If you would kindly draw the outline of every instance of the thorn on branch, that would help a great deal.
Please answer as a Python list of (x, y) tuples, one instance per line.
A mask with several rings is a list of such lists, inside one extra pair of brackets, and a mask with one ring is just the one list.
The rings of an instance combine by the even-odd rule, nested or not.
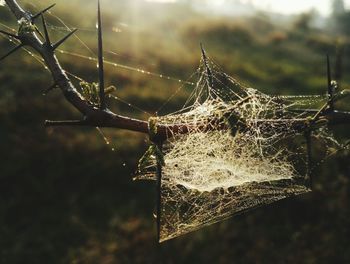
[(43, 92), (43, 95), (46, 95), (51, 91), (57, 87), (57, 84), (55, 83), (52, 85)]
[(45, 40), (45, 44), (46, 46), (51, 48), (53, 51), (55, 50), (61, 45), (71, 36), (78, 30), (76, 29), (75, 29), (67, 34), (67, 35), (57, 42), (56, 44), (52, 45), (50, 39), (47, 27), (47, 24), (45, 18), (43, 14), (41, 14), (42, 21), (44, 32)]
[(64, 37), (52, 46), (53, 50), (55, 50), (61, 45), (71, 36), (75, 33), (77, 33), (75, 32), (79, 29), (75, 29), (69, 33)]
[(333, 86), (331, 73), (330, 60), (329, 55), (327, 55), (327, 69), (328, 87), (328, 103), (329, 109), (330, 111), (334, 111), (334, 88)]
[(66, 126), (84, 126), (88, 124), (86, 120), (72, 120), (60, 121), (56, 121), (46, 120), (45, 123), (45, 127), (49, 127)]
[(20, 40), (20, 37), (14, 34), (1, 30), (0, 29), (0, 33), (1, 33), (10, 37), (14, 38), (18, 40)]
[(100, 4), (100, 0), (98, 0), (98, 24), (97, 22), (98, 30), (98, 59), (99, 79), (99, 88), (100, 106), (101, 110), (105, 110), (106, 108), (105, 92), (104, 73), (104, 67), (103, 48), (102, 28), (102, 26)]
[(34, 15), (31, 16), (31, 19), (33, 23), (35, 20), (36, 19), (43, 14), (55, 6), (57, 4), (53, 4), (48, 7), (39, 12)]
[(51, 43), (49, 35), (47, 28), (46, 20), (45, 19), (43, 14), (41, 15), (44, 32), (45, 38), (45, 44), (50, 47), (51, 47)]
[(206, 70), (208, 79), (207, 80), (208, 85), (210, 89), (212, 89), (214, 85), (213, 82), (213, 77), (210, 67), (208, 63), (208, 59), (202, 43), (200, 43), (201, 50), (202, 54), (202, 56)]
[(6, 58), (18, 50), (23, 47), (23, 44), (21, 44), (17, 46), (11, 50), (6, 54), (1, 57), (0, 56), (0, 61), (4, 60)]

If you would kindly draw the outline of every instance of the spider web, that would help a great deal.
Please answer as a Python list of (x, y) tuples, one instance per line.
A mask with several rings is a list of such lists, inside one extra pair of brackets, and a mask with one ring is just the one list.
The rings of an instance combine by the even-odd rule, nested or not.
[[(269, 96), (255, 89), (246, 87), (225, 73), (212, 61), (204, 57), (201, 62), (197, 85), (187, 102), (180, 111), (152, 119), (150, 123), (178, 127), (186, 127), (188, 133), (184, 134), (177, 129), (170, 132), (169, 138), (163, 145), (162, 155), (157, 151), (148, 151), (141, 160), (137, 179), (150, 180), (157, 180), (157, 166), (162, 165), (159, 210), (159, 242), (168, 240), (223, 220), (233, 215), (286, 198), (310, 192), (308, 175), (307, 152), (304, 133), (311, 114), (294, 110), (299, 105), (321, 103), (324, 97), (316, 97), (306, 103), (307, 98), (303, 97), (298, 103), (298, 98)], [(315, 137), (321, 138), (328, 144), (337, 144), (324, 125), (312, 129)], [(158, 148), (153, 145), (153, 150)]]
[[(233, 78), (224, 73), (214, 62), (203, 58), (199, 68), (198, 80), (194, 90), (187, 102), (180, 111), (152, 119), (159, 125), (177, 125), (186, 126), (190, 132), (185, 135), (171, 130), (171, 137), (165, 142), (162, 157), (164, 164), (162, 168), (160, 195), (160, 211), (158, 215), (160, 226), (160, 241), (168, 240), (223, 220), (233, 215), (292, 196), (310, 192), (306, 175), (306, 152), (302, 129), (298, 124), (307, 123), (310, 117), (307, 113), (292, 111), (296, 107), (317, 105), (326, 100), (325, 96), (269, 96), (254, 89), (246, 87)], [(157, 179), (156, 174), (159, 157), (152, 152), (145, 166), (140, 166), (139, 179)], [(113, 66), (135, 71), (144, 74), (192, 85), (194, 83), (111, 62), (107, 62)], [(338, 144), (323, 125), (313, 131), (317, 137), (329, 144)], [(94, 61), (92, 57), (60, 50), (61, 53)], [(102, 134), (108, 145), (108, 139)], [(119, 102), (120, 98), (112, 97)], [(40, 58), (35, 57), (41, 63)]]

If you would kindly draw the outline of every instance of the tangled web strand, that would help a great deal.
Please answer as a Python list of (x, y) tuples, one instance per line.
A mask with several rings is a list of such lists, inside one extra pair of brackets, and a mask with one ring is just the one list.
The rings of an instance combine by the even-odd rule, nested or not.
[[(295, 102), (264, 94), (252, 88), (245, 87), (237, 81), (223, 72), (211, 61), (203, 58), (200, 67), (197, 85), (183, 109), (175, 113), (153, 119), (159, 125), (169, 125), (186, 126), (189, 133), (183, 134), (174, 130), (164, 144), (162, 156), (163, 163), (161, 179), (160, 241), (168, 240), (222, 220), (238, 213), (292, 196), (309, 192), (305, 166), (306, 154), (303, 130), (308, 119), (307, 114), (291, 111)], [(140, 179), (156, 179), (157, 155), (151, 155), (146, 165), (140, 167)], [(322, 137), (330, 136), (323, 131)]]

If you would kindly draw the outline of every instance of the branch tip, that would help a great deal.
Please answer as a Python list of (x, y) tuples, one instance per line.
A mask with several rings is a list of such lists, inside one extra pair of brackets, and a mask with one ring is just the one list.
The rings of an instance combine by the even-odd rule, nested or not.
[(74, 29), (74, 30), (70, 32), (64, 37), (55, 44), (52, 46), (53, 50), (55, 50), (61, 45), (70, 37), (77, 32), (78, 29)]
[(58, 121), (46, 120), (44, 124), (46, 128), (47, 127), (51, 127), (64, 126), (82, 126), (87, 125), (86, 121), (84, 120), (72, 120)]
[(47, 28), (46, 20), (45, 19), (43, 14), (41, 14), (42, 22), (44, 31), (45, 39), (45, 43), (46, 45), (51, 47), (51, 43), (49, 35)]
[(101, 9), (100, 8), (100, 0), (98, 0), (97, 2), (98, 6), (97, 11), (98, 22), (97, 20), (98, 30), (98, 59), (99, 79), (99, 88), (100, 106), (101, 110), (102, 110), (106, 109), (105, 94), (104, 70), (103, 46), (102, 29)]
[(330, 111), (333, 111), (334, 109), (334, 93), (333, 89), (332, 78), (330, 62), (330, 58), (328, 54), (327, 55), (327, 75), (328, 93), (328, 104)]
[(201, 50), (202, 54), (202, 56), (206, 70), (207, 74), (207, 83), (209, 88), (212, 89), (214, 85), (213, 82), (213, 77), (210, 67), (208, 63), (208, 59), (202, 43), (200, 43)]
[(34, 15), (31, 16), (31, 19), (33, 23), (35, 20), (36, 19), (43, 14), (55, 6), (56, 5), (55, 3), (53, 4), (39, 12)]
[(0, 61), (2, 61), (9, 56), (18, 50), (23, 47), (23, 44), (21, 44), (17, 46), (11, 50), (6, 54), (1, 57), (0, 56)]
[(18, 40), (20, 40), (20, 37), (19, 36), (2, 30), (0, 30), (0, 34), (1, 33), (10, 37), (14, 38)]
[(51, 91), (57, 87), (57, 85), (55, 82), (54, 84), (47, 88), (43, 93), (44, 97), (45, 96)]

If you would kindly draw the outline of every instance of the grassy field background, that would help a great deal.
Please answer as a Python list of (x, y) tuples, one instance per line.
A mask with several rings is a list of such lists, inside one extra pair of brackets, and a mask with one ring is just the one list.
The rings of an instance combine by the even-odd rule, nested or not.
[[(0, 63), (0, 263), (246, 263), (350, 263), (350, 175), (349, 152), (340, 152), (315, 169), (315, 189), (313, 193), (283, 201), (242, 215), (158, 246), (156, 242), (155, 222), (152, 216), (156, 194), (154, 183), (132, 182), (138, 160), (147, 147), (147, 139), (144, 135), (118, 130), (102, 130), (111, 143), (107, 146), (100, 134), (93, 128), (44, 128), (44, 119), (76, 119), (80, 116), (64, 99), (58, 89), (42, 97), (43, 91), (52, 84), (50, 74), (32, 57), (22, 50)], [(139, 1), (103, 1), (103, 3), (105, 57), (108, 61), (185, 80), (197, 69), (200, 58), (199, 42), (203, 43), (210, 57), (228, 73), (250, 86), (271, 94), (326, 94), (326, 79), (325, 54), (330, 54), (334, 62), (337, 45), (342, 62), (341, 88), (349, 88), (350, 53), (349, 34), (332, 20), (323, 28), (315, 28), (309, 25), (310, 15), (291, 16), (287, 22), (278, 23), (267, 14), (261, 13), (248, 17), (211, 16), (194, 10), (189, 4), (158, 4)], [(112, 66), (106, 66), (106, 82), (117, 87), (117, 96), (151, 114), (164, 114), (179, 109), (192, 89), (188, 84), (178, 91), (180, 83)], [(55, 16), (60, 17), (68, 26), (78, 28), (80, 32), (63, 46), (62, 50), (94, 58), (96, 52), (95, 1), (76, 1), (60, 0), (48, 19), (53, 40), (67, 33)], [(59, 58), (66, 70), (90, 82), (97, 81), (96, 62), (59, 53)], [(109, 104), (113, 110), (124, 115), (147, 119), (150, 115), (120, 102), (111, 100)], [(0, 8), (0, 28), (6, 30), (6, 26), (17, 29), (16, 21), (6, 8)], [(22, 4), (34, 13), (47, 5), (46, 1), (23, 1)], [(334, 131), (338, 138), (349, 138), (349, 127), (343, 126)], [(0, 36), (0, 54), (5, 53), (13, 44)], [(349, 99), (336, 105), (340, 109), (350, 109)], [(177, 91), (177, 95), (163, 108), (164, 102)]]

